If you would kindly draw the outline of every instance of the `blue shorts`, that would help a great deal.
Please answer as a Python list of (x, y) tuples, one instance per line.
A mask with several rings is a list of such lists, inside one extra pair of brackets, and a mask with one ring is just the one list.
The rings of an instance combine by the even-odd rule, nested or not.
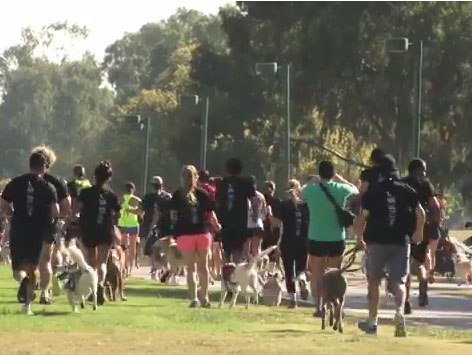
[(139, 226), (133, 227), (125, 227), (119, 226), (119, 230), (120, 230), (122, 234), (137, 235), (139, 234)]

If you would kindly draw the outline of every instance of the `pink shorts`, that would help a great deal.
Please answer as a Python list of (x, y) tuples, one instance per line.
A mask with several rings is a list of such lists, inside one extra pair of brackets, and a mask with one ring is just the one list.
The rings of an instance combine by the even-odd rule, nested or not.
[(177, 247), (180, 252), (188, 252), (201, 251), (206, 250), (210, 248), (212, 243), (212, 237), (210, 233), (201, 233), (203, 234), (183, 235), (177, 237)]

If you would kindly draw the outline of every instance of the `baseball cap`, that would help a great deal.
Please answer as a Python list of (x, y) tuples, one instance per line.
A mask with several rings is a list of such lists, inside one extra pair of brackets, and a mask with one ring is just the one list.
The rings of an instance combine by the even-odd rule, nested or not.
[(156, 185), (154, 184), (158, 184), (162, 185), (163, 183), (163, 179), (159, 176), (153, 176), (151, 179), (151, 184)]
[(301, 189), (301, 185), (299, 181), (296, 179), (290, 179), (287, 186), (286, 191), (290, 191), (299, 190)]

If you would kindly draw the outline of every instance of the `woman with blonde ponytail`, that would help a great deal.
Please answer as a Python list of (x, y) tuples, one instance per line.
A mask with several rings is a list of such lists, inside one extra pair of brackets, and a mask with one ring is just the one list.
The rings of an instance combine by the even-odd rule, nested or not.
[[(214, 210), (214, 203), (208, 194), (204, 189), (197, 187), (198, 173), (195, 167), (191, 165), (187, 165), (183, 167), (181, 175), (181, 186), (178, 190), (174, 192), (171, 203), (171, 217), (174, 223), (173, 230), (173, 234), (176, 239), (178, 248), (185, 260), (187, 268), (187, 281), (191, 300), (190, 307), (194, 308), (200, 306), (208, 308), (210, 304), (208, 295), (209, 273), (208, 257), (212, 242), (212, 238), (210, 232), (210, 224), (215, 229), (220, 229)], [(200, 300), (197, 294), (197, 284), (195, 276), (197, 271), (201, 289)]]

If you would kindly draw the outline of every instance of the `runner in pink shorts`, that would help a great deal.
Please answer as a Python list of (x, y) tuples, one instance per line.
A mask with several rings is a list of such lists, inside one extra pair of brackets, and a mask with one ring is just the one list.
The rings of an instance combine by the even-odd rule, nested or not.
[[(214, 203), (205, 190), (197, 187), (198, 174), (195, 166), (184, 166), (182, 170), (181, 181), (182, 179), (181, 188), (174, 192), (171, 202), (171, 218), (174, 224), (173, 229), (173, 234), (177, 241), (177, 247), (181, 251), (186, 263), (187, 271), (187, 281), (191, 300), (190, 307), (194, 308), (200, 306), (207, 308), (211, 306), (209, 300), (208, 292), (209, 278), (209, 272), (208, 257), (212, 242), (212, 238), (210, 232), (211, 225), (218, 230), (219, 226), (214, 210)], [(197, 285), (195, 277), (195, 271), (198, 275), (201, 289), (201, 300), (197, 296)]]

